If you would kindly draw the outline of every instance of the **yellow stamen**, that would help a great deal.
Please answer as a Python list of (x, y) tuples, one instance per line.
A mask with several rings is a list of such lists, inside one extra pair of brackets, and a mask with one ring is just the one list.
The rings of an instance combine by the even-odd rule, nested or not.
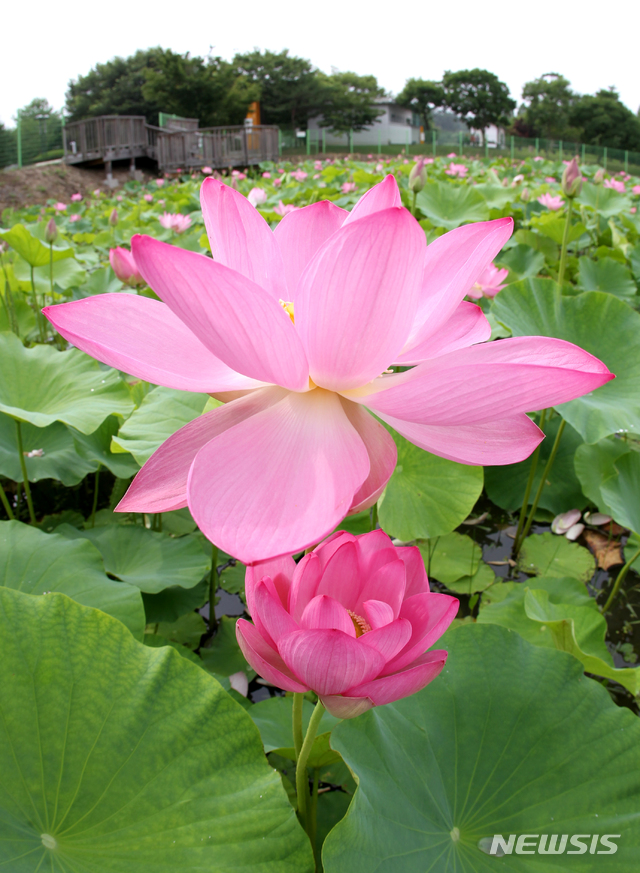
[(285, 311), (289, 316), (292, 322), (295, 323), (294, 318), (294, 306), (293, 302), (287, 302), (279, 298), (279, 303)]
[(372, 629), (369, 623), (361, 616), (350, 610), (347, 610), (356, 630), (356, 637), (359, 637), (365, 633), (371, 631)]

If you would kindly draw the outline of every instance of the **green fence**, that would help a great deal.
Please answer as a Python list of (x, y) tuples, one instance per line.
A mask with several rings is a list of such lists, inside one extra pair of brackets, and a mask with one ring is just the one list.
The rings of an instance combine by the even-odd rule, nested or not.
[(18, 119), (16, 127), (12, 129), (0, 128), (0, 168), (13, 166), (18, 167), (63, 157), (63, 121), (58, 115), (40, 118), (28, 118)]
[(425, 141), (421, 143), (412, 143), (408, 128), (405, 142), (391, 144), (382, 142), (381, 138), (372, 144), (370, 131), (364, 135), (354, 132), (345, 135), (345, 145), (328, 144), (326, 130), (308, 130), (303, 137), (288, 131), (280, 131), (280, 153), (283, 157), (296, 155), (339, 154), (397, 154), (443, 156), (451, 154), (461, 157), (483, 158), (510, 157), (516, 161), (537, 156), (554, 160), (567, 160), (576, 155), (583, 164), (594, 163), (613, 171), (623, 170), (640, 175), (640, 153), (624, 150), (566, 141), (506, 136), (499, 144), (491, 143), (480, 144), (469, 133), (434, 130), (426, 132)]

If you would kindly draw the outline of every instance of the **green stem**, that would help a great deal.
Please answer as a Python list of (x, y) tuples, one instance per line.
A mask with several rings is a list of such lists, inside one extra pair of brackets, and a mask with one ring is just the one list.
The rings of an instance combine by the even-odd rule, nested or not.
[(50, 285), (51, 301), (53, 304), (54, 296), (53, 298), (54, 293), (53, 284), (53, 245), (54, 244), (50, 243), (50, 259), (49, 264), (50, 270), (49, 268), (50, 276)]
[(317, 841), (317, 813), (318, 797), (319, 775), (320, 771), (319, 768), (314, 768), (313, 785), (310, 812), (310, 819), (311, 833), (309, 834), (316, 865), (316, 871), (321, 870), (321, 861), (318, 850)]
[(604, 606), (602, 607), (601, 611), (604, 615), (609, 610), (619, 591), (621, 585), (631, 566), (640, 556), (640, 550), (639, 548), (625, 564), (619, 572), (616, 578), (614, 585)]
[[(538, 445), (532, 457), (529, 474), (526, 486), (514, 542), (513, 551), (517, 556), (520, 539), (527, 513), (529, 499), (536, 473), (540, 451), (540, 445)], [(543, 431), (546, 420), (547, 409), (542, 411), (539, 426)]]
[(99, 463), (95, 472), (94, 483), (94, 489), (92, 509), (90, 519), (90, 527), (94, 529), (95, 523), (95, 517), (97, 508), (99, 492), (99, 475), (101, 466)]
[(416, 214), (416, 205), (417, 193), (414, 189), (413, 193), (412, 208), (411, 212), (414, 218), (415, 218)]
[(298, 693), (294, 692), (293, 697), (292, 722), (295, 753), (296, 759), (299, 757), (303, 742), (303, 730), (302, 721), (303, 709), (304, 693)]
[(324, 712), (324, 707), (322, 703), (318, 702), (311, 717), (300, 753), (296, 761), (296, 787), (298, 806), (298, 812), (301, 823), (310, 838), (315, 824), (311, 822), (311, 809), (309, 809), (309, 783), (307, 771), (307, 764), (321, 718)]
[(378, 521), (378, 516), (377, 503), (375, 503), (372, 508), (371, 513), (371, 521), (370, 530), (372, 531), (376, 530)]
[(561, 296), (566, 266), (567, 252), (570, 230), (573, 205), (573, 198), (568, 198), (568, 204), (562, 243), (561, 253), (558, 277), (558, 295)]
[(31, 281), (32, 303), (40, 337), (40, 342), (45, 342), (46, 338), (43, 332), (40, 309), (37, 298), (37, 295), (35, 287), (34, 268), (32, 265), (30, 268)]
[(218, 555), (218, 547), (212, 544), (211, 567), (209, 582), (209, 617), (208, 624), (209, 632), (212, 633), (217, 626), (215, 614), (215, 597), (218, 586), (218, 573), (217, 569)]
[(9, 519), (10, 520), (14, 520), (15, 517), (12, 509), (3, 487), (0, 482), (0, 501), (2, 504)]
[(560, 424), (549, 458), (543, 472), (540, 483), (537, 490), (532, 507), (522, 534), (522, 540), (524, 540), (528, 534), (532, 523), (549, 474), (552, 468), (558, 449), (560, 441), (565, 425), (565, 420), (563, 419)]
[(29, 483), (26, 467), (26, 463), (23, 449), (23, 445), (21, 429), (21, 423), (16, 419), (17, 440), (20, 463), (23, 477), (23, 483), (28, 506), (29, 514), (31, 523), (35, 524), (36, 520)]

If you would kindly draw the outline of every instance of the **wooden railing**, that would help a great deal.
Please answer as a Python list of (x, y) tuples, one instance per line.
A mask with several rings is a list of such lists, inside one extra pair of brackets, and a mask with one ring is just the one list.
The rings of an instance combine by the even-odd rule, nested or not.
[(278, 128), (267, 126), (244, 126), (181, 130), (170, 130), (149, 125), (143, 116), (104, 116), (66, 124), (64, 139), (66, 163), (108, 162), (145, 156), (157, 160), (159, 169), (170, 171), (181, 168), (188, 169), (209, 166), (213, 169), (254, 164), (266, 160), (275, 160), (278, 156)]

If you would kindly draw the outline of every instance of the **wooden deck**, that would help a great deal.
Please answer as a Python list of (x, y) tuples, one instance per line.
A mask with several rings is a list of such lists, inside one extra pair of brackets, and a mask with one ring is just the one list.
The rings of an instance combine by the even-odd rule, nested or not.
[(127, 160), (135, 167), (135, 158), (145, 157), (156, 161), (160, 170), (197, 169), (206, 166), (217, 169), (255, 164), (265, 160), (277, 160), (279, 153), (279, 134), (277, 126), (245, 126), (198, 129), (196, 119), (189, 119), (189, 129), (158, 128), (147, 124), (144, 116), (102, 116), (67, 124), (64, 130), (65, 162), (69, 164), (104, 163), (109, 173), (112, 161)]

